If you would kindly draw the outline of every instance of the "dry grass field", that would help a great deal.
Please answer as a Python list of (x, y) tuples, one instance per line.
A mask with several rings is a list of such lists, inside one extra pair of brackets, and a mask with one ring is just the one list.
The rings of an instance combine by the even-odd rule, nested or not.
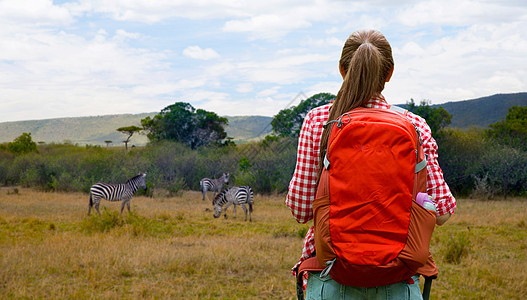
[[(285, 205), (283, 195), (271, 196), (256, 195), (252, 222), (244, 222), (243, 211), (238, 207), (236, 220), (229, 209), (228, 218), (213, 219), (210, 201), (202, 201), (199, 192), (186, 192), (178, 197), (132, 198), (132, 214), (119, 215), (120, 204), (102, 201), (101, 218), (96, 213), (87, 218), (88, 198), (86, 194), (44, 193), (29, 189), (1, 188), (0, 193), (0, 299), (138, 299), (295, 299), (295, 282), (289, 271), (300, 255), (303, 235), (309, 225), (296, 224)], [(431, 299), (523, 299), (527, 294), (527, 206), (525, 200), (485, 201), (458, 199), (458, 211), (447, 224), (436, 229), (432, 243), (432, 253), (440, 268), (439, 278), (433, 283)]]

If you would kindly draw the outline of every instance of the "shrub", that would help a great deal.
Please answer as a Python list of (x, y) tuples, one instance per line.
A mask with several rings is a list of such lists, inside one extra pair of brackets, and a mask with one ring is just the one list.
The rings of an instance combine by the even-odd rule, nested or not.
[(7, 150), (12, 153), (17, 154), (23, 154), (33, 152), (38, 152), (36, 143), (33, 140), (32, 142), (31, 133), (23, 133), (21, 136), (17, 137), (14, 141), (7, 144)]
[(486, 179), (485, 183), (489, 192), (488, 198), (499, 192), (506, 198), (510, 193), (518, 195), (523, 193), (526, 189), (527, 167), (527, 152), (505, 146), (495, 146), (481, 156), (479, 163), (473, 172), (477, 178)]
[(474, 190), (473, 191), (470, 198), (474, 198), (487, 200), (493, 198), (496, 192), (489, 182), (489, 179), (487, 174), (485, 174), (485, 175), (481, 177), (479, 176), (473, 175), (475, 182)]
[(445, 261), (449, 263), (456, 264), (460, 264), (462, 257), (463, 257), (469, 254), (471, 244), (469, 234), (465, 232), (461, 232), (455, 236), (451, 234), (447, 244), (446, 251), (444, 257)]
[(118, 211), (110, 211), (106, 208), (102, 206), (102, 212), (100, 216), (95, 212), (89, 217), (85, 219), (81, 222), (81, 228), (88, 233), (101, 232), (107, 232), (114, 228), (123, 226), (124, 222)]

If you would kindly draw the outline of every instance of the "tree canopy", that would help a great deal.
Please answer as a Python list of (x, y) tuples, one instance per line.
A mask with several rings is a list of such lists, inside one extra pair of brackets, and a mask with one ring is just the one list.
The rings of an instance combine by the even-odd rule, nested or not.
[(292, 137), (297, 137), (299, 136), (302, 124), (305, 117), (310, 110), (314, 108), (328, 103), (334, 100), (336, 96), (329, 93), (319, 93), (303, 101), (297, 106), (293, 106), (290, 108), (281, 110), (277, 115), (275, 115), (271, 123), (274, 132), (281, 136)]
[(505, 118), (505, 120), (499, 121), (488, 126), (491, 128), (486, 131), (488, 136), (502, 144), (521, 149), (525, 151), (527, 150), (527, 106), (513, 106), (509, 108), (508, 113)]
[(442, 130), (441, 129), (447, 126), (451, 123), (452, 115), (447, 112), (443, 107), (431, 107), (429, 101), (425, 100), (421, 101), (420, 105), (416, 105), (413, 99), (410, 99), (410, 101), (406, 103), (405, 108), (413, 113), (418, 115), (425, 119), (431, 130), (433, 137)]
[(22, 154), (32, 152), (38, 152), (36, 143), (32, 140), (31, 135), (31, 133), (23, 133), (23, 134), (16, 138), (15, 138), (13, 142), (9, 142), (7, 146), (7, 150), (12, 153), (17, 154)]
[(140, 121), (150, 141), (170, 140), (180, 142), (188, 145), (193, 149), (203, 146), (215, 144), (220, 145), (224, 144), (223, 142), (227, 137), (224, 127), (228, 124), (227, 118), (219, 117), (216, 113), (207, 111), (202, 109), (195, 109), (191, 104), (183, 102), (177, 102), (174, 104), (166, 107), (158, 114), (152, 118), (148, 117)]

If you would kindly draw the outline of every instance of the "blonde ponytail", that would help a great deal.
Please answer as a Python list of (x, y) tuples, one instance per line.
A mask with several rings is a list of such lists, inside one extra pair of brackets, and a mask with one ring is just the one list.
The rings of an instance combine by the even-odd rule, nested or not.
[[(329, 113), (328, 121), (334, 120), (344, 113), (360, 106), (364, 106), (370, 98), (378, 94), (384, 89), (384, 85), (394, 65), (390, 44), (379, 31), (371, 30), (363, 30), (352, 33), (344, 45), (339, 65), (345, 72), (344, 80)], [(322, 170), (322, 164), (325, 154), (329, 137), (331, 130), (331, 125), (323, 130), (321, 140), (318, 173), (319, 177)]]

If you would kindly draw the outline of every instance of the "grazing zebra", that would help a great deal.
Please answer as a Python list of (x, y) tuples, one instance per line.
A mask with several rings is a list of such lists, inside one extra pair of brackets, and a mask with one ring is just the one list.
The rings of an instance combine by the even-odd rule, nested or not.
[(253, 210), (253, 190), (248, 186), (242, 186), (240, 187), (232, 187), (224, 190), (217, 195), (213, 201), (214, 209), (214, 217), (217, 218), (221, 215), (224, 205), (227, 204), (224, 209), (224, 217), (227, 218), (226, 212), (228, 207), (233, 203), (234, 219), (236, 216), (236, 205), (241, 205), (241, 206), (245, 213), (245, 221), (247, 221), (247, 209), (244, 204), (247, 203), (249, 207), (249, 221), (252, 221), (251, 214)]
[(136, 191), (141, 187), (147, 190), (146, 182), (145, 179), (146, 173), (139, 173), (138, 175), (130, 179), (124, 184), (117, 184), (97, 183), (92, 186), (90, 190), (89, 206), (88, 215), (90, 215), (91, 209), (93, 205), (100, 216), (99, 206), (101, 197), (109, 201), (117, 201), (122, 200), (121, 210), (120, 213), (122, 214), (125, 205), (125, 203), (130, 213), (130, 200)]
[(229, 173), (223, 173), (223, 174), (220, 178), (216, 179), (204, 178), (200, 180), (200, 188), (202, 192), (202, 196), (203, 196), (202, 200), (205, 200), (205, 198), (207, 191), (209, 191), (213, 192), (213, 197), (216, 197), (217, 193), (219, 193), (221, 190), (224, 184), (228, 185), (229, 183)]

